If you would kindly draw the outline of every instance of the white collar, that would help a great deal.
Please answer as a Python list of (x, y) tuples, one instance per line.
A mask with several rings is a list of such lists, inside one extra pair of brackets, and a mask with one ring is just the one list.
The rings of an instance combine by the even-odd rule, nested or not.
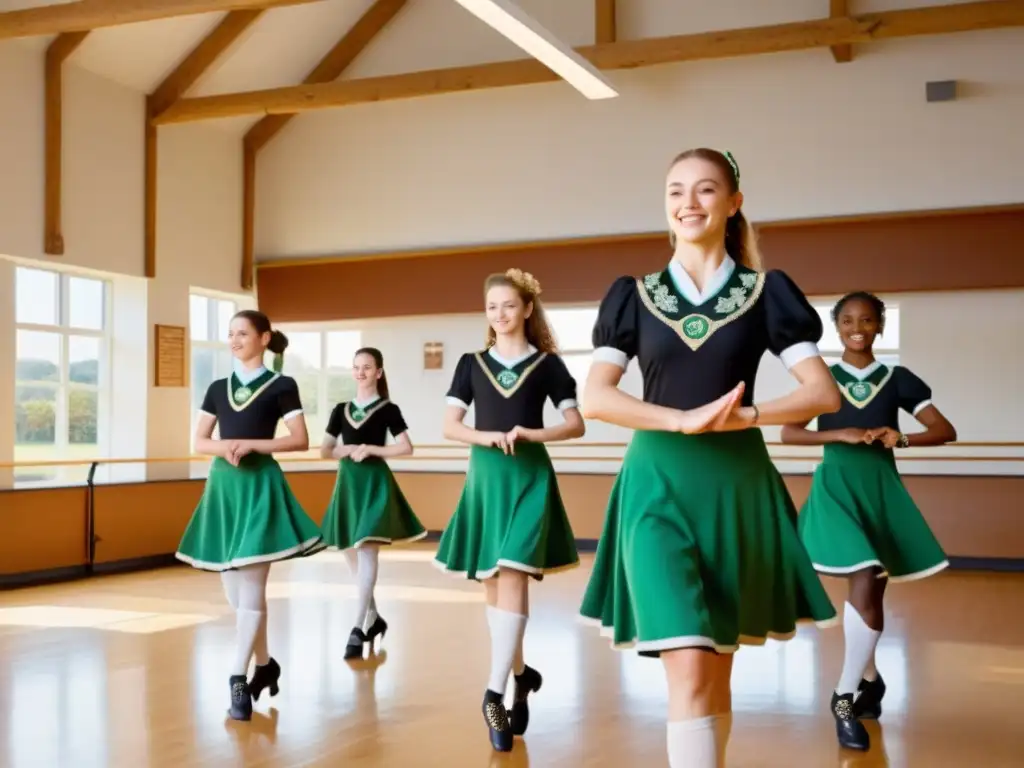
[(862, 369), (856, 367), (846, 361), (840, 360), (838, 365), (857, 379), (864, 380), (882, 365), (877, 359)]
[(532, 345), (528, 345), (527, 352), (516, 358), (510, 360), (503, 357), (498, 353), (495, 346), (490, 347), (488, 354), (495, 360), (507, 368), (511, 368), (525, 360), (537, 352), (537, 349)]
[(718, 268), (707, 282), (703, 291), (699, 291), (689, 274), (675, 259), (671, 260), (668, 267), (669, 273), (676, 288), (686, 301), (695, 306), (701, 305), (721, 290), (732, 275), (736, 267), (735, 261), (727, 254)]
[(235, 375), (243, 385), (247, 385), (259, 377), (267, 372), (267, 368), (262, 365), (258, 368), (253, 370), (248, 370), (243, 367), (241, 361), (235, 359), (233, 362), (233, 371)]
[(358, 408), (363, 409), (381, 399), (379, 395), (376, 395), (365, 401), (361, 401), (357, 398), (353, 398), (352, 401)]

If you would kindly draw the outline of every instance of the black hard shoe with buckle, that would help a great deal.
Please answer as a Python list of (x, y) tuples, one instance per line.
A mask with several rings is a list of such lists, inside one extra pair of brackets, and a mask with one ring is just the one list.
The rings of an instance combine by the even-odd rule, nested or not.
[(485, 693), (482, 705), (482, 711), (489, 730), (490, 741), (494, 750), (501, 752), (508, 752), (513, 749), (514, 737), (502, 695), (488, 689)]
[(351, 632), (343, 656), (345, 660), (359, 659), (363, 659), (363, 645), (368, 642), (366, 635), (360, 627), (354, 627)]
[(831, 701), (831, 708), (836, 724), (836, 731), (839, 744), (844, 748), (863, 751), (869, 750), (870, 745), (869, 736), (863, 724), (858, 720), (856, 706), (854, 702), (854, 693), (840, 694), (834, 692)]
[(543, 680), (539, 672), (525, 664), (522, 675), (514, 675), (514, 701), (511, 713), (511, 725), (514, 734), (518, 736), (524, 735), (528, 726), (530, 713), (527, 699), (530, 694), (540, 690)]
[(886, 686), (882, 678), (879, 674), (873, 682), (865, 679), (860, 680), (858, 688), (860, 694), (855, 703), (860, 719), (876, 720), (881, 716), (882, 710), (881, 703), (886, 691)]
[(277, 695), (279, 691), (278, 683), (281, 673), (281, 669), (277, 661), (271, 656), (266, 665), (257, 665), (255, 667), (252, 679), (248, 683), (252, 699), (257, 701), (265, 688), (269, 688), (269, 695), (272, 697)]
[(232, 675), (229, 679), (231, 694), (231, 705), (228, 711), (231, 718), (237, 720), (247, 721), (251, 720), (252, 712), (252, 700), (249, 687), (246, 681), (245, 675)]

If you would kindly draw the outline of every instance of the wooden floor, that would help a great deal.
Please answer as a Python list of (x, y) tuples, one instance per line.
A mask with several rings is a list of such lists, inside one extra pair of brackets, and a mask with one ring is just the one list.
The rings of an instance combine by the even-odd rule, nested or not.
[[(274, 700), (261, 699), (252, 723), (232, 723), (225, 715), (234, 627), (216, 576), (182, 567), (0, 594), (0, 766), (7, 768), (183, 768), (187, 766), (302, 766), (483, 768), (487, 766), (582, 767), (666, 766), (664, 728), (665, 688), (660, 662), (617, 651), (575, 617), (591, 562), (534, 587), (525, 656), (545, 677), (544, 689), (533, 698), (530, 732), (509, 756), (492, 754), (478, 710), (488, 671), (488, 637), (479, 587), (440, 573), (429, 564), (430, 546), (384, 553), (377, 601), (391, 628), (380, 658), (353, 666), (341, 660), (355, 602), (348, 568), (336, 553), (274, 567), (270, 581), (270, 650), (283, 665), (282, 691)], [(878, 662), (889, 687), (881, 722), (869, 726), (875, 747), (865, 755), (838, 751), (827, 703), (842, 662), (842, 629), (802, 632), (794, 641), (740, 651), (734, 668), (735, 721), (728, 765), (789, 768), (851, 766), (1020, 768), (1024, 761), (1024, 575), (951, 574), (890, 588), (887, 631), (878, 650)], [(830, 581), (829, 589), (841, 607), (841, 586)]]

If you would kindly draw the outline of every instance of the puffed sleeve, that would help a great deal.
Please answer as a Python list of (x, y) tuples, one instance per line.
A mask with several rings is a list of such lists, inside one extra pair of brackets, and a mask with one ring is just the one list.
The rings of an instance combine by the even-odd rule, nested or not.
[(290, 377), (282, 377), (277, 397), (278, 406), (283, 420), (287, 421), (303, 412), (299, 391), (295, 380)]
[(337, 441), (340, 437), (342, 432), (342, 424), (344, 417), (344, 410), (347, 403), (338, 403), (332, 410), (325, 430), (326, 434), (332, 437)]
[(448, 405), (458, 406), (468, 410), (473, 401), (472, 370), (474, 359), (473, 354), (465, 353), (460, 358), (455, 370), (451, 384), (446, 396)]
[(201, 412), (213, 417), (217, 417), (216, 399), (214, 393), (214, 387), (218, 385), (225, 387), (224, 380), (219, 380), (210, 384), (204, 397), (200, 410)]
[(639, 300), (636, 279), (629, 276), (623, 276), (616, 279), (608, 290), (600, 305), (596, 322), (592, 333), (593, 361), (611, 363), (625, 369), (630, 359), (637, 355), (638, 339)]
[(770, 351), (789, 369), (803, 360), (820, 355), (818, 345), (823, 333), (823, 325), (819, 315), (800, 289), (785, 272), (773, 270), (765, 274), (765, 285), (766, 317)]
[(896, 380), (899, 403), (900, 407), (915, 416), (922, 410), (932, 404), (932, 390), (922, 379), (908, 369), (902, 366), (896, 366), (894, 372)]
[(394, 438), (408, 431), (408, 426), (398, 405), (391, 402), (389, 410), (388, 428)]
[(572, 408), (578, 408), (577, 391), (577, 382), (571, 374), (562, 358), (556, 355), (550, 355), (548, 359), (548, 391), (551, 401), (560, 412)]

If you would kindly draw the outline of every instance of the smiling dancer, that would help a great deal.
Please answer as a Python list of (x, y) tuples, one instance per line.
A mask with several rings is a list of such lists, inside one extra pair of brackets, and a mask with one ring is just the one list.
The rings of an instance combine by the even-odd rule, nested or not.
[[(413, 448), (400, 407), (390, 400), (382, 353), (378, 349), (368, 347), (357, 350), (352, 371), (358, 390), (354, 400), (338, 404), (332, 411), (320, 451), (321, 457), (339, 460), (336, 483), (322, 526), (325, 543), (330, 547), (343, 550), (358, 586), (358, 601), (354, 624), (344, 654), (345, 659), (362, 658), (364, 644), (368, 643), (372, 652), (374, 638), (380, 635), (382, 641), (388, 628), (386, 621), (378, 614), (374, 593), (378, 573), (379, 551), (381, 544), (407, 543), (426, 537), (426, 531), (410, 507), (386, 462), (387, 458), (412, 455)], [(395, 440), (395, 445), (386, 446), (389, 431)]]
[[(603, 299), (593, 333), (594, 355), (583, 398), (585, 416), (636, 430), (614, 486), (581, 614), (599, 624), (616, 649), (634, 648), (645, 656), (661, 657), (669, 685), (667, 752), (671, 768), (711, 768), (723, 765), (731, 726), (731, 675), (733, 655), (740, 645), (794, 637), (797, 622), (834, 623), (837, 615), (799, 539), (794, 505), (769, 455), (759, 426), (789, 423), (839, 409), (841, 397), (816, 347), (823, 330), (818, 314), (786, 273), (762, 272), (752, 233), (741, 211), (740, 172), (733, 158), (711, 149), (694, 149), (678, 155), (668, 168), (664, 202), (675, 253), (665, 269), (641, 278), (618, 277)], [(777, 355), (800, 385), (789, 395), (754, 405), (754, 381), (765, 350)], [(617, 388), (630, 359), (636, 358), (643, 377), (643, 396), (640, 400)]]
[[(869, 736), (860, 719), (879, 718), (885, 685), (874, 664), (875, 649), (883, 627), (883, 598), (888, 580), (904, 581), (929, 577), (948, 566), (945, 554), (901, 481), (892, 449), (946, 444), (956, 439), (955, 429), (933, 404), (929, 386), (904, 366), (887, 367), (874, 358), (873, 340), (884, 331), (885, 304), (871, 293), (855, 292), (841, 298), (831, 313), (844, 348), (842, 360), (830, 369), (844, 397), (840, 411), (819, 416), (816, 431), (806, 429), (807, 421), (782, 428), (782, 441), (799, 445), (824, 445), (824, 458), (815, 473), (809, 496), (798, 519), (802, 539), (819, 573), (849, 577), (849, 596), (844, 608), (845, 659), (843, 669), (831, 703), (840, 745), (864, 751), (870, 747)], [(899, 429), (899, 409), (914, 415), (927, 429), (907, 436)]]
[[(276, 696), (281, 668), (268, 652), (266, 588), (271, 562), (311, 554), (324, 548), (318, 527), (299, 506), (273, 453), (308, 450), (308, 436), (296, 381), (279, 373), (288, 338), (272, 329), (269, 319), (261, 312), (246, 309), (233, 316), (228, 336), (235, 361), (234, 374), (210, 384), (201, 407), (195, 438), (195, 452), (214, 456), (202, 497), (184, 533), (176, 557), (198, 569), (220, 572), (227, 599), (236, 612), (237, 652), (229, 680), (231, 693), (230, 717), (239, 720), (251, 720), (252, 703), (266, 687)], [(268, 348), (275, 356), (273, 371), (268, 371), (262, 362)], [(275, 439), (276, 428), (282, 418), (290, 434)], [(252, 679), (247, 683), (246, 674), (253, 655), (256, 665)], [(212, 437), (215, 425), (219, 427), (219, 440)]]
[[(514, 269), (492, 276), (485, 281), (486, 316), (489, 324), (485, 351), (461, 355), (448, 394), (444, 437), (471, 445), (465, 485), (457, 507), (440, 541), (435, 563), (446, 571), (484, 583), (491, 640), (491, 672), (482, 707), (494, 750), (511, 751), (514, 736), (525, 733), (529, 718), (527, 696), (541, 688), (541, 674), (523, 662), (523, 641), (528, 615), (528, 580), (579, 564), (574, 536), (561, 500), (553, 467), (544, 443), (582, 437), (586, 429), (577, 405), (577, 385), (559, 355), (539, 300), (541, 289), (533, 275)], [(548, 398), (562, 414), (563, 424), (545, 428), (542, 415)], [(510, 671), (514, 676), (515, 690), (510, 722), (504, 699)], [(462, 423), (469, 405), (475, 404), (475, 429)]]

